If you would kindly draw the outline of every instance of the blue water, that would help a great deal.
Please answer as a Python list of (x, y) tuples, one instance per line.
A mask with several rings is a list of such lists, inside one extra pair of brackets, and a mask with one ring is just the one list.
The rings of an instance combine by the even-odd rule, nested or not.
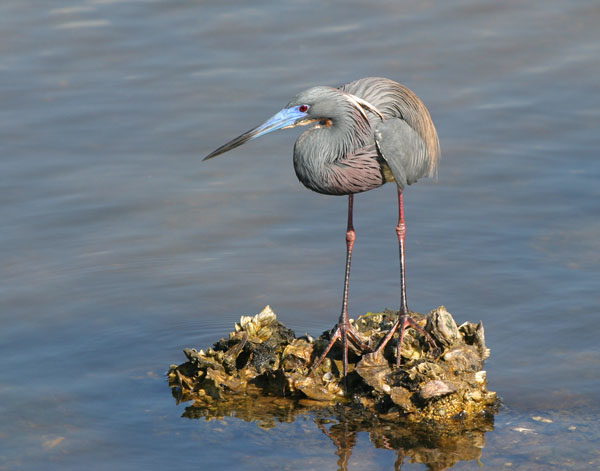
[[(365, 76), (386, 76), (410, 86), (429, 107), (440, 136), (442, 159), (438, 178), (420, 182), (406, 190), (408, 307), (425, 313), (443, 303), (458, 321), (483, 321), (492, 355), (486, 364), (490, 389), (497, 391), (506, 404), (482, 450), (483, 469), (595, 469), (599, 467), (600, 349), (598, 345), (600, 290), (600, 166), (598, 159), (600, 110), (600, 9), (596, 1), (493, 2), (489, 1), (403, 2), (211, 2), (132, 0), (40, 1), (4, 0), (0, 5), (0, 245), (2, 252), (0, 295), (0, 470), (61, 469), (233, 469), (336, 469), (336, 448), (308, 416), (267, 430), (233, 418), (210, 422), (180, 418), (187, 404), (175, 405), (163, 375), (170, 364), (184, 362), (182, 347), (206, 347), (229, 330), (240, 315), (252, 315), (269, 303), (284, 323), (300, 333), (318, 334), (333, 324), (339, 314), (343, 274), (346, 199), (310, 193), (297, 182), (290, 160), (297, 131), (281, 131), (203, 164), (202, 156), (277, 112), (299, 91), (315, 84), (337, 85)], [(350, 291), (351, 315), (395, 306), (399, 303), (395, 189), (389, 185), (355, 198), (356, 243)], [(363, 432), (349, 461), (350, 469), (391, 469), (397, 457), (392, 451), (375, 448)], [(480, 469), (476, 461), (464, 461), (454, 469)], [(406, 459), (402, 469), (426, 469)], [(535, 416), (552, 417), (552, 425), (530, 419)]]

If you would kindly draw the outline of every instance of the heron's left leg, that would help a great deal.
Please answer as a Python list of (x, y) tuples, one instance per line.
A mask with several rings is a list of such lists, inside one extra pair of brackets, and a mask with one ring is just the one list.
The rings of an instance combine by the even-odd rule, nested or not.
[(410, 316), (407, 306), (406, 295), (405, 268), (405, 249), (406, 227), (404, 216), (403, 199), (403, 193), (399, 187), (398, 194), (399, 217), (396, 232), (398, 237), (399, 247), (400, 269), (401, 301), (397, 320), (380, 345), (377, 349), (377, 352), (381, 352), (397, 330), (400, 329), (399, 340), (397, 346), (397, 353), (396, 362), (397, 366), (400, 364), (402, 343), (406, 328), (410, 326), (425, 336), (432, 347), (437, 348), (436, 344), (432, 337)]
[(339, 321), (335, 328), (328, 345), (324, 351), (311, 368), (311, 372), (319, 366), (331, 349), (337, 340), (341, 338), (343, 351), (343, 374), (346, 375), (348, 367), (348, 349), (349, 345), (348, 340), (351, 340), (355, 346), (364, 351), (370, 351), (370, 347), (362, 342), (358, 335), (350, 323), (348, 312), (348, 298), (349, 280), (351, 261), (354, 244), (356, 237), (355, 231), (353, 225), (353, 195), (349, 195), (348, 212), (348, 221), (346, 235), (346, 241), (347, 249), (343, 299), (342, 310)]

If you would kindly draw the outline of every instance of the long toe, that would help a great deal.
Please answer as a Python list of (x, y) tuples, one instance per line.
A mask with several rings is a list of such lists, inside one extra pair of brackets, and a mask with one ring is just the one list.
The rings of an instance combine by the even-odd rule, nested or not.
[(350, 345), (358, 353), (372, 352), (372, 348), (364, 342), (357, 330), (349, 323), (345, 324), (341, 323), (335, 327), (328, 344), (319, 357), (313, 364), (310, 369), (310, 373), (317, 369), (323, 361), (337, 341), (341, 340), (342, 344), (343, 354), (342, 360), (344, 369), (343, 374), (346, 375), (348, 368), (348, 349)]
[(348, 324), (346, 332), (351, 341), (355, 351), (359, 353), (368, 353), (374, 350), (361, 338), (361, 334), (350, 324)]
[(439, 349), (438, 345), (430, 334), (422, 327), (408, 314), (406, 323), (405, 328), (410, 326), (415, 330), (420, 333), (426, 338), (432, 349)]
[(319, 367), (333, 346), (336, 342), (341, 336), (341, 329), (337, 326), (336, 326), (332, 335), (329, 343), (324, 350), (317, 360), (313, 363), (309, 370), (309, 374), (311, 373)]
[(407, 328), (411, 327), (426, 338), (436, 356), (439, 355), (439, 348), (430, 334), (425, 330), (408, 314), (400, 314), (397, 320), (393, 326), (380, 344), (376, 351), (377, 352), (382, 352), (385, 347), (396, 331), (399, 333), (397, 346), (396, 363), (397, 367), (400, 363), (403, 339)]

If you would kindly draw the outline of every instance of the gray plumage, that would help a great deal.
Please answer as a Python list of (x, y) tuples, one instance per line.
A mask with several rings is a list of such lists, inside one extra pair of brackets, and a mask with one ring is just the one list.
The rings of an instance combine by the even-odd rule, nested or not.
[(375, 140), (380, 153), (392, 172), (398, 186), (402, 188), (407, 184), (411, 184), (425, 176), (433, 176), (437, 170), (440, 153), (440, 148), (437, 133), (433, 122), (427, 109), (420, 99), (408, 88), (394, 81), (383, 78), (364, 78), (343, 86), (340, 89), (363, 99), (375, 106), (384, 117), (384, 121), (379, 120), (370, 112), (371, 121), (375, 134)]
[[(338, 88), (326, 87), (313, 87), (299, 94), (290, 101), (286, 108), (306, 104), (310, 106), (308, 115), (322, 121), (300, 135), (294, 147), (294, 166), (298, 179), (311, 190), (326, 194), (344, 195), (371, 190), (391, 180), (387, 167), (400, 189), (425, 176), (431, 176), (436, 170), (440, 152), (437, 134), (429, 113), (418, 97), (407, 88), (391, 80), (382, 78), (364, 78)], [(380, 112), (384, 119), (362, 105), (351, 97), (357, 97), (369, 103)]]

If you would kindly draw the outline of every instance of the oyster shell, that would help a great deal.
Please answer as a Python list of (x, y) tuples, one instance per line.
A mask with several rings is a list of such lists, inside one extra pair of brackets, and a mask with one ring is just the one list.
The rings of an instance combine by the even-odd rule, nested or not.
[[(265, 397), (264, 404), (269, 404), (269, 398), (278, 398), (278, 409), (285, 400), (295, 403), (311, 401), (311, 408), (328, 408), (334, 403), (358, 404), (365, 412), (389, 419), (420, 423), (424, 418), (440, 423), (460, 422), (462, 426), (470, 421), (488, 420), (498, 408), (499, 402), (494, 392), (488, 391), (486, 373), (482, 368), (490, 350), (486, 347), (483, 324), (466, 322), (458, 327), (451, 314), (442, 306), (430, 312), (427, 316), (411, 313), (442, 348), (440, 352), (430, 351), (428, 342), (410, 328), (406, 333), (402, 349), (403, 363), (396, 368), (394, 341), (382, 353), (350, 354), (349, 372), (345, 380), (341, 376), (341, 348), (337, 344), (319, 367), (310, 373), (310, 366), (328, 340), (325, 333), (317, 339), (307, 336), (296, 338), (294, 332), (280, 323), (272, 309), (268, 306), (255, 316), (242, 316), (230, 334), (205, 350), (184, 349), (188, 362), (170, 368), (168, 375), (170, 386), (178, 400), (194, 400), (208, 410), (222, 413), (226, 404), (234, 404), (238, 414), (241, 404), (255, 404), (258, 397)], [(393, 310), (380, 313), (368, 313), (355, 320), (354, 326), (373, 348), (379, 344), (398, 315)]]

